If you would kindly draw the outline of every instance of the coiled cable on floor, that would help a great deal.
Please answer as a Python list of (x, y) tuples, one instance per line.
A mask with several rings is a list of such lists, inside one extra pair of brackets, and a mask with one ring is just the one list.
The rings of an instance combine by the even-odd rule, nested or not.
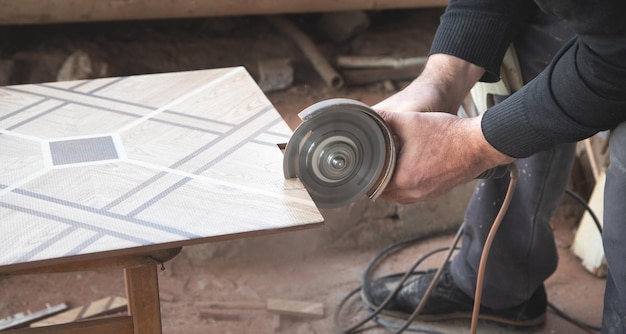
[[(371, 320), (398, 333), (408, 331), (432, 334), (444, 334), (431, 328), (417, 327), (411, 325), (423, 307), (432, 289), (438, 280), (439, 276), (434, 277), (424, 297), (409, 319), (404, 321), (402, 325), (386, 320), (379, 315), (385, 307), (396, 295), (410, 276), (424, 274), (426, 271), (416, 271), (417, 267), (427, 258), (439, 252), (448, 251), (446, 259), (438, 270), (439, 274), (442, 267), (446, 264), (454, 250), (458, 249), (457, 245), (463, 230), (463, 223), (458, 230), (453, 241), (449, 247), (442, 247), (429, 251), (418, 259), (407, 272), (393, 274), (389, 276), (403, 276), (398, 285), (375, 310), (367, 309), (369, 316), (347, 329), (342, 329), (339, 319), (341, 311), (346, 303), (363, 289), (367, 287), (373, 269), (380, 263), (382, 259), (403, 248), (426, 239), (443, 235), (448, 232), (441, 232), (393, 243), (377, 253), (368, 264), (362, 276), (362, 286), (351, 291), (339, 302), (334, 315), (335, 328), (342, 334), (356, 333), (361, 330), (363, 325)], [(517, 181), (518, 173), (516, 166), (511, 165), (511, 178), (505, 198), (488, 236), (481, 258), (482, 274), (480, 267), (477, 279), (475, 301), (472, 317), (472, 333), (475, 333), (477, 327), (481, 294), (477, 293), (482, 289), (484, 277), (484, 268), (486, 264), (488, 252), (496, 232), (508, 208)], [(600, 326), (591, 325), (576, 319), (566, 313), (548, 301), (548, 307), (558, 316), (583, 329), (597, 331), (601, 330)], [(595, 223), (600, 233), (603, 233), (599, 220), (585, 200), (573, 191), (566, 189), (566, 193), (573, 197), (588, 211)]]
[[(376, 309), (370, 312), (368, 316), (346, 329), (342, 329), (339, 320), (340, 313), (343, 307), (351, 297), (357, 294), (361, 291), (362, 287), (356, 289), (352, 291), (342, 299), (336, 309), (334, 319), (336, 327), (339, 333), (343, 334), (356, 333), (358, 329), (381, 313), (386, 305), (391, 301), (400, 290), (405, 281), (412, 275), (425, 273), (422, 271), (415, 271), (416, 268), (426, 259), (434, 254), (445, 251), (448, 251), (447, 259), (455, 249), (463, 230), (462, 225), (458, 230), (455, 239), (450, 247), (442, 247), (429, 251), (417, 260), (407, 272), (396, 274), (403, 276), (396, 287)], [(411, 244), (433, 237), (445, 234), (443, 233), (438, 233), (425, 236), (409, 239), (392, 244), (376, 254), (374, 258), (367, 265), (362, 276), (362, 286), (366, 285), (373, 270), (380, 261), (385, 257)], [(410, 325), (410, 320), (406, 322)]]
[[(472, 334), (476, 331), (483, 279), (487, 255), (489, 251), (496, 232), (509, 206), (517, 180), (519, 173), (515, 165), (511, 164), (508, 168), (510, 176), (510, 180), (508, 189), (505, 198), (488, 236), (486, 245), (484, 247), (478, 274), (474, 309), (476, 314), (472, 316)], [(435, 274), (424, 295), (415, 310), (405, 322), (395, 333), (399, 334), (405, 331), (417, 317), (425, 305), (430, 295), (434, 289), (443, 271), (445, 266), (450, 259), (459, 242), (462, 235), (463, 224), (458, 230), (450, 247), (441, 248), (430, 252), (448, 251), (443, 262)], [(339, 333), (354, 333), (359, 328), (382, 312), (386, 306), (395, 296), (400, 291), (407, 279), (411, 276), (422, 261), (430, 255), (430, 253), (422, 257), (414, 263), (410, 270), (406, 271), (400, 281), (394, 289), (377, 308), (361, 321), (347, 329), (341, 329), (338, 320), (338, 315), (342, 307), (348, 299), (342, 300), (335, 314), (335, 323)], [(363, 276), (364, 286), (373, 267), (382, 257), (387, 255), (390, 251), (413, 241), (413, 240), (406, 241), (391, 245), (381, 252), (371, 260)], [(359, 291), (349, 294), (350, 297)], [(477, 301), (478, 307), (475, 306)]]

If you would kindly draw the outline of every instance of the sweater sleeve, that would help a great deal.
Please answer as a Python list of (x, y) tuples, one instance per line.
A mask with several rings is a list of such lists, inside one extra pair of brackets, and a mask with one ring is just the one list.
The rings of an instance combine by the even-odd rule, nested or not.
[(451, 0), (442, 16), (431, 47), (430, 54), (441, 53), (452, 55), (487, 69), (480, 81), (495, 82), (499, 80), (500, 66), (506, 50), (514, 38), (520, 31), (524, 23), (537, 8), (533, 1), (525, 0)]
[(501, 103), (487, 110), (483, 117), (482, 127), (486, 140), (498, 150), (512, 157), (522, 158), (564, 142), (574, 142), (591, 136), (599, 131), (609, 129), (626, 120), (626, 25), (622, 21), (626, 11), (621, 0), (592, 2), (595, 7), (581, 6), (575, 7), (576, 2), (571, 2), (569, 6), (564, 5), (562, 1), (544, 1), (542, 8), (567, 20), (578, 36), (564, 47), (547, 68), (536, 78), (519, 91)]

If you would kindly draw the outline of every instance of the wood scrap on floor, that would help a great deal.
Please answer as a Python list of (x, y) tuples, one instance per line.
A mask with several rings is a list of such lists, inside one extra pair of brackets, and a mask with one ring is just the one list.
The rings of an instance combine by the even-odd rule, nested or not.
[(67, 309), (67, 305), (64, 303), (53, 306), (46, 304), (46, 309), (34, 312), (28, 311), (25, 313), (21, 312), (0, 320), (0, 331), (2, 330), (16, 328), (26, 326), (37, 320), (63, 311)]
[(280, 330), (283, 315), (292, 319), (301, 319), (310, 320), (323, 319), (325, 316), (323, 303), (319, 302), (302, 301), (279, 299), (269, 299), (265, 302), (257, 301), (203, 301), (194, 303), (195, 307), (204, 309), (199, 313), (199, 317), (204, 320), (215, 321), (239, 321), (244, 319), (242, 312), (264, 311), (272, 316), (272, 327), (275, 333)]
[(32, 323), (29, 327), (39, 327), (63, 324), (79, 321), (90, 318), (124, 311), (127, 307), (127, 302), (125, 298), (114, 296), (109, 296), (82, 306), (77, 307), (39, 321)]
[[(585, 174), (592, 184), (593, 189), (587, 204), (594, 213), (600, 226), (603, 227), (604, 198), (604, 190), (606, 182), (606, 174), (605, 172), (610, 160), (609, 147), (608, 148), (610, 132), (602, 132), (579, 143), (577, 153)], [(580, 259), (584, 268), (597, 277), (606, 277), (608, 270), (602, 242), (601, 233), (596, 226), (594, 217), (587, 211), (585, 211), (580, 221), (571, 249), (574, 254)]]
[(270, 313), (310, 319), (320, 319), (325, 317), (323, 303), (319, 302), (302, 301), (279, 299), (268, 299), (266, 303), (254, 301), (218, 301), (198, 302), (194, 304), (200, 308), (204, 308), (220, 310), (265, 310)]
[[(604, 253), (601, 234), (596, 226), (592, 216), (589, 212), (585, 211), (580, 221), (571, 250), (581, 261), (584, 268), (597, 277), (606, 277), (608, 270), (606, 259)], [(606, 181), (606, 175), (603, 169), (598, 176), (594, 189), (588, 204), (599, 221), (600, 226), (603, 226), (604, 193), (604, 189)]]
[(284, 315), (313, 319), (319, 319), (324, 318), (324, 307), (322, 303), (277, 299), (268, 299), (267, 304), (267, 308), (268, 312)]
[(266, 303), (253, 301), (254, 302), (242, 301), (204, 301), (202, 302), (196, 302), (195, 305), (201, 308), (224, 309), (247, 310), (266, 310)]
[(234, 313), (230, 313), (218, 310), (213, 310), (215, 311), (203, 311), (199, 313), (199, 318), (203, 320), (216, 321), (241, 321), (243, 317), (239, 314)]

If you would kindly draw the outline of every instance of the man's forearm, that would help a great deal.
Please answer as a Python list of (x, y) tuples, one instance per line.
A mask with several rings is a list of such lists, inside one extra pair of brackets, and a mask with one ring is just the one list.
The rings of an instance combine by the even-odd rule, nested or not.
[(375, 106), (375, 109), (385, 109), (400, 112), (417, 112), (436, 111), (456, 114), (461, 103), (477, 80), (483, 75), (484, 69), (456, 57), (444, 54), (435, 54), (430, 56), (422, 73), (408, 86), (403, 90)]
[(447, 105), (445, 111), (449, 111), (455, 113), (463, 100), (477, 81), (481, 78), (485, 71), (482, 67), (477, 66), (457, 57), (445, 54), (432, 54), (429, 58), (427, 63), (423, 71), (416, 81), (423, 85), (432, 85), (441, 91), (444, 97), (443, 99)]

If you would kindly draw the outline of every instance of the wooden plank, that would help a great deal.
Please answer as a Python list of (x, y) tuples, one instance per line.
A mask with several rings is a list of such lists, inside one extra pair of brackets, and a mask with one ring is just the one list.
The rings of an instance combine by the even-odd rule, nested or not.
[(55, 325), (75, 322), (97, 316), (119, 312), (125, 310), (127, 306), (127, 302), (125, 298), (114, 296), (110, 296), (79, 307), (74, 308), (43, 320), (32, 323), (29, 327), (38, 327)]
[(193, 303), (195, 307), (205, 308), (226, 309), (251, 310), (264, 310), (267, 308), (267, 304), (262, 302), (235, 301), (234, 301), (201, 301)]
[[(591, 273), (599, 277), (605, 277), (608, 269), (604, 253), (601, 235), (596, 226), (589, 212), (585, 211), (579, 225), (571, 248), (574, 254), (581, 259), (583, 267)], [(598, 219), (601, 226), (603, 226), (604, 196), (604, 189), (606, 182), (606, 175), (603, 168), (599, 173), (596, 183), (588, 204)]]
[(267, 304), (267, 308), (268, 312), (273, 313), (292, 316), (316, 319), (323, 318), (324, 316), (324, 308), (323, 304), (324, 303), (277, 299), (268, 299)]
[(603, 131), (578, 143), (577, 148), (577, 155), (580, 159), (581, 165), (584, 171), (584, 175), (592, 187), (598, 178), (601, 171), (607, 167), (609, 162), (610, 156), (608, 148), (609, 138), (610, 131)]
[(587, 153), (589, 165), (590, 167), (594, 182), (598, 180), (599, 174), (600, 174), (598, 165), (596, 159), (596, 155), (592, 146), (591, 142), (591, 138), (586, 138), (583, 142), (584, 148)]
[(280, 315), (287, 315), (308, 318), (324, 318), (324, 308), (323, 303), (280, 299), (268, 299), (266, 303), (250, 301), (203, 301), (194, 303), (195, 306), (201, 308), (209, 308), (219, 310), (267, 310), (268, 312)]
[(341, 1), (329, 0), (308, 1), (280, 0), (223, 0), (201, 1), (186, 0), (173, 2), (169, 0), (100, 1), (48, 0), (1, 0), (0, 5), (0, 24), (23, 24), (65, 22), (99, 21), (196, 17), (208, 17), (238, 15), (248, 15), (317, 12), (360, 10), (378, 10), (403, 8), (442, 7), (446, 5), (448, 1), (440, 0), (345, 0)]
[(365, 56), (338, 56), (336, 61), (339, 68), (400, 68), (414, 66), (423, 66), (426, 62), (428, 58), (424, 56), (412, 57), (405, 58), (393, 57)]
[(126, 292), (128, 300), (128, 314), (133, 317), (133, 323), (134, 333), (149, 334), (161, 334), (160, 298), (158, 288), (158, 279), (156, 266), (144, 266), (144, 267), (124, 269), (125, 276)]
[(78, 322), (45, 327), (29, 328), (25, 328), (7, 331), (6, 334), (113, 334), (133, 334), (133, 318), (129, 316), (121, 316), (110, 318), (89, 320)]

